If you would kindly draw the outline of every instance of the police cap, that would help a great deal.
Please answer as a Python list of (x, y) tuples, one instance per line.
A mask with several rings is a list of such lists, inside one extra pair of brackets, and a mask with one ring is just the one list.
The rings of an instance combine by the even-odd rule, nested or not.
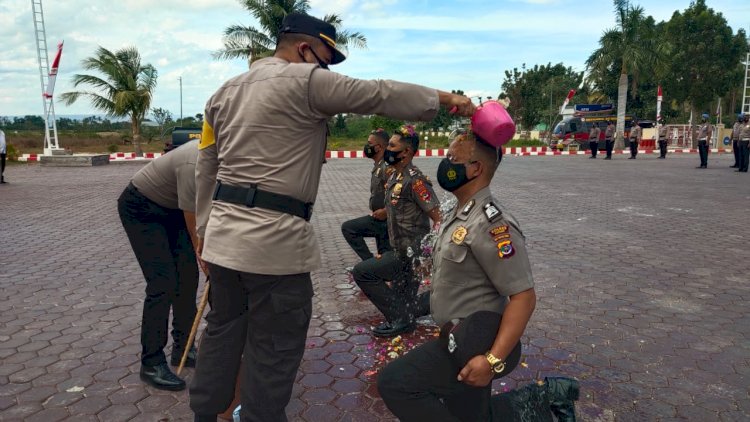
[(292, 33), (303, 34), (318, 38), (332, 50), (332, 59), (330, 64), (334, 65), (344, 61), (346, 57), (336, 46), (337, 33), (334, 26), (324, 21), (303, 13), (291, 13), (284, 18), (279, 34), (288, 33)]

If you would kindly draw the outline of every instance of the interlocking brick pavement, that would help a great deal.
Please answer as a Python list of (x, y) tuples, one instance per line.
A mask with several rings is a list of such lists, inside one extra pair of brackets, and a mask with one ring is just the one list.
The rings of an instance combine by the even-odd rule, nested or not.
[[(506, 158), (492, 186), (498, 200), (518, 217), (528, 238), (539, 303), (523, 339), (526, 364), (494, 388), (503, 391), (553, 374), (579, 378), (583, 393), (577, 409), (583, 421), (749, 420), (750, 416), (750, 316), (748, 312), (750, 269), (750, 177), (729, 170), (730, 156), (711, 154), (708, 170), (694, 170), (698, 157), (671, 155), (666, 161), (644, 156), (634, 160), (588, 160), (584, 156)], [(10, 167), (5, 173), (11, 184), (0, 186), (0, 421), (161, 421), (191, 420), (186, 393), (163, 392), (144, 385), (138, 380), (139, 324), (145, 283), (117, 218), (115, 199), (141, 164), (114, 164), (91, 168), (42, 168), (35, 165)], [(381, 342), (373, 343), (368, 327), (379, 319), (376, 311), (349, 282), (345, 268), (357, 261), (340, 234), (340, 223), (366, 212), (369, 160), (331, 160), (326, 166), (313, 220), (323, 254), (323, 267), (313, 274), (316, 293), (307, 349), (287, 412), (292, 420), (321, 421), (369, 421), (392, 420), (373, 386), (373, 370), (382, 365)], [(417, 164), (428, 174), (434, 174), (438, 159), (418, 159)], [(430, 327), (423, 327), (403, 342), (417, 342), (432, 335)]]

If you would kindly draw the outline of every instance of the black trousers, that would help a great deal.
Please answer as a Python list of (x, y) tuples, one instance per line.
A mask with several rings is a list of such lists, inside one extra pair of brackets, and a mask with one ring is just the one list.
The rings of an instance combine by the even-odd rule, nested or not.
[(482, 388), (470, 386), (456, 380), (460, 370), (452, 360), (446, 346), (438, 340), (433, 340), (418, 347), (386, 366), (380, 373), (377, 380), (378, 390), (387, 407), (402, 422), (480, 421), (488, 421), (490, 417), (490, 404), (491, 384)]
[(2, 154), (0, 154), (0, 178), (1, 180), (4, 176), (4, 172), (6, 164), (6, 154), (4, 153)]
[(732, 148), (735, 162), (734, 163), (731, 167), (739, 167), (740, 159), (740, 148), (739, 143), (740, 141), (736, 139), (735, 138), (732, 142)]
[(708, 153), (708, 142), (705, 140), (699, 140), (698, 143), (699, 156), (700, 156), (701, 167), (707, 167)]
[(743, 172), (748, 172), (749, 163), (750, 159), (750, 141), (745, 140), (739, 142), (739, 156), (740, 160), (738, 164), (739, 170)]
[(658, 143), (660, 151), (660, 157), (664, 158), (667, 154), (667, 141), (665, 140), (659, 140)]
[(611, 139), (607, 139), (606, 141), (605, 139), (606, 156), (607, 158), (611, 158), (614, 144), (614, 141)]
[(364, 238), (369, 237), (374, 237), (376, 242), (377, 252), (381, 255), (391, 249), (389, 242), (387, 227), (387, 222), (378, 220), (369, 215), (344, 222), (341, 227), (342, 233), (345, 239), (359, 257), (364, 261), (373, 257), (372, 253), (365, 242)]
[(592, 156), (593, 157), (595, 158), (597, 156), (598, 150), (598, 141), (590, 141), (590, 143), (589, 143)]
[(236, 379), (242, 361), (241, 386), (241, 421), (265, 422), (287, 421), (285, 409), (290, 399), (294, 382), (305, 348), (306, 336), (311, 316), (313, 290), (310, 273), (287, 275), (263, 275), (237, 271), (208, 263), (211, 278), (212, 306), (206, 318), (208, 324), (199, 349), (195, 373), (190, 385), (190, 408), (198, 415), (215, 417), (226, 410), (233, 400)]
[[(372, 258), (361, 262), (354, 267), (352, 274), (355, 281), (363, 292), (385, 317), (387, 321), (392, 322), (413, 320), (417, 311), (417, 293), (420, 281), (416, 279), (412, 259), (391, 249), (380, 257), (382, 258)], [(391, 282), (390, 288), (385, 282)]]
[(638, 141), (636, 140), (631, 140), (630, 143), (630, 149), (631, 157), (636, 157), (638, 152)]
[(198, 267), (193, 246), (191, 242), (182, 211), (162, 207), (143, 195), (131, 184), (123, 192), (118, 200), (118, 210), (121, 221), (146, 281), (146, 296), (143, 309), (141, 333), (142, 354), (141, 361), (143, 365), (152, 366), (167, 362), (163, 350), (167, 343), (168, 338), (167, 334), (170, 308), (173, 314), (172, 337), (174, 342), (173, 351), (181, 352), (185, 347), (196, 312), (196, 294), (198, 283)]

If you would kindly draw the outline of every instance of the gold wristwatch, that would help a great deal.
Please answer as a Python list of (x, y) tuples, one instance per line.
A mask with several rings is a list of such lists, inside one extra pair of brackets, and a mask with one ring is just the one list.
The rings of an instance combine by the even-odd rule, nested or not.
[(505, 362), (491, 354), (492, 353), (488, 351), (485, 356), (490, 365), (493, 372), (497, 374), (501, 373), (505, 368)]

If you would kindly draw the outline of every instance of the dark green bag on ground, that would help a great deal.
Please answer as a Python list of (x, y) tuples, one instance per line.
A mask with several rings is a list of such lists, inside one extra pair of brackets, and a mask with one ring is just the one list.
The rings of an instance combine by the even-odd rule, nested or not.
[(508, 392), (493, 396), (491, 400), (491, 421), (496, 422), (553, 422), (553, 413), (557, 418), (557, 422), (575, 422), (575, 402), (579, 397), (579, 383), (575, 379), (560, 377), (548, 377), (542, 385), (535, 383)]

